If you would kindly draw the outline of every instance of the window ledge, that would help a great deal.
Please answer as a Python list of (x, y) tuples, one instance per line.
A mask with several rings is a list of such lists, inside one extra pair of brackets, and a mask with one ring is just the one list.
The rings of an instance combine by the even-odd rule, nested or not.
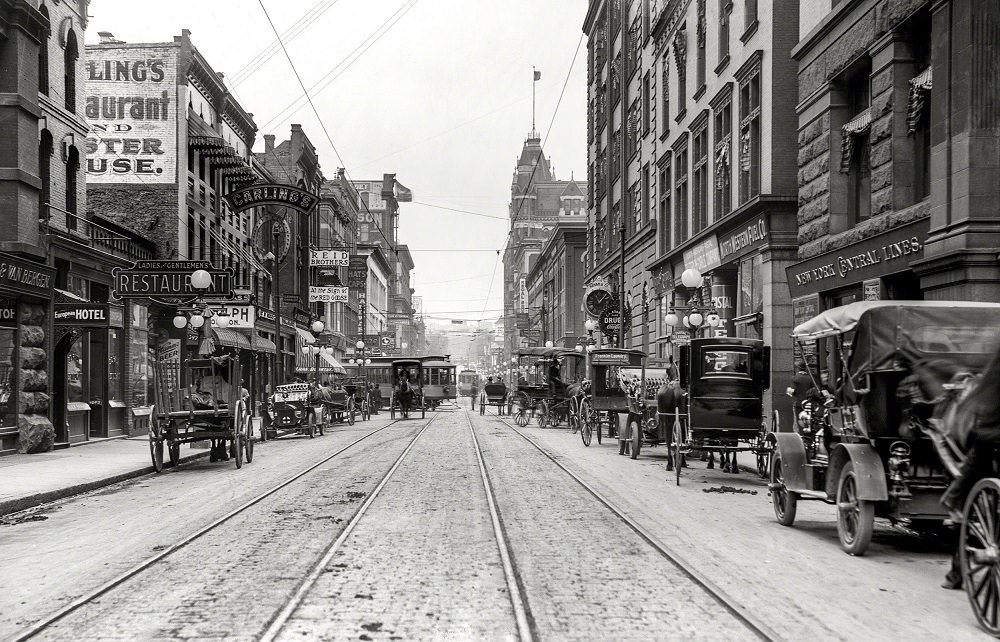
[(686, 115), (686, 108), (681, 110), (680, 110), (676, 116), (674, 117), (675, 122), (679, 123), (683, 120)]
[(660, 134), (659, 139), (661, 141), (665, 141), (668, 137), (670, 132), (669, 127), (666, 127), (662, 133)]
[(696, 92), (692, 95), (692, 100), (696, 102), (702, 97), (703, 97), (707, 90), (707, 84), (702, 84)]
[(730, 54), (727, 53), (720, 61), (716, 68), (714, 70), (715, 75), (720, 75), (722, 71), (726, 69), (729, 64), (731, 59)]
[(759, 26), (759, 20), (755, 19), (751, 24), (747, 26), (744, 32), (740, 37), (741, 43), (746, 44), (750, 40), (757, 31)]

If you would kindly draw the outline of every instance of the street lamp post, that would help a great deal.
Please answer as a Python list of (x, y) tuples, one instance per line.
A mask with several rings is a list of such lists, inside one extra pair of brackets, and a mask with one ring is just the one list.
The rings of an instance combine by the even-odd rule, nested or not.
[[(706, 325), (712, 328), (719, 327), (721, 319), (712, 305), (706, 306), (698, 291), (703, 284), (704, 278), (700, 272), (693, 268), (688, 268), (681, 275), (682, 284), (688, 291), (688, 299), (686, 307), (674, 305), (672, 310), (665, 317), (665, 323), (673, 328), (680, 323), (694, 333)], [(677, 311), (684, 312), (684, 317), (678, 320)]]
[(596, 342), (593, 337), (594, 330), (596, 329), (596, 325), (594, 321), (588, 318), (585, 322), (585, 329), (587, 333), (587, 337), (576, 344), (574, 350), (579, 353), (583, 353), (585, 357), (585, 377), (589, 375), (590, 358), (595, 346)]

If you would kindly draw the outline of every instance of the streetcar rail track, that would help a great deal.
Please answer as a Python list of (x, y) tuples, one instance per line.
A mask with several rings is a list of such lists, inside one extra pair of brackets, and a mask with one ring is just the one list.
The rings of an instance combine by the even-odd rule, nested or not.
[(492, 484), (487, 473), (481, 448), (471, 419), (467, 411), (465, 415), (472, 438), (490, 512), (494, 532), (497, 542), (509, 595), (516, 620), (519, 638), (523, 642), (533, 642), (535, 637), (530, 616), (530, 610), (523, 594), (513, 562), (509, 542), (502, 525)]
[(259, 642), (272, 642), (279, 636), (294, 613), (298, 608), (341, 546), (348, 538), (374, 501), (402, 463), (417, 441), (421, 437), (437, 416), (433, 415), (420, 429), (407, 445), (374, 489), (367, 497), (335, 541), (330, 544), (318, 562), (313, 565), (309, 572), (276, 616), (272, 619), (264, 633), (258, 638)]
[(757, 617), (737, 600), (662, 542), (648, 529), (629, 516), (589, 483), (561, 462), (555, 456), (513, 424), (498, 415), (498, 419), (535, 448), (582, 487), (666, 559), (676, 567), (751, 631), (763, 640), (772, 641), (782, 640), (781, 636), (772, 628)]
[[(356, 445), (400, 422), (404, 419), (397, 419), (356, 439), (320, 460), (303, 469), (191, 534), (185, 537), (94, 589), (78, 597), (65, 606), (9, 638), (9, 642), (21, 642), (32, 638), (79, 609), (94, 601), (120, 585), (144, 572), (159, 562), (206, 535), (265, 499), (288, 486)], [(419, 431), (417, 437), (431, 424), (433, 417)], [(409, 450), (416, 438), (413, 438), (404, 453)]]

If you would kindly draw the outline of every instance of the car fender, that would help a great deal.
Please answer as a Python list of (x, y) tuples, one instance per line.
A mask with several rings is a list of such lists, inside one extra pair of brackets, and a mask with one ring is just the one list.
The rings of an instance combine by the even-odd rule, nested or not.
[(885, 469), (878, 453), (870, 444), (865, 443), (841, 444), (835, 446), (830, 455), (830, 463), (826, 479), (826, 492), (829, 497), (835, 497), (842, 469), (849, 461), (853, 463), (857, 482), (857, 498), (861, 500), (876, 501), (884, 501), (888, 499), (888, 494)]
[(814, 490), (807, 487), (806, 464), (806, 454), (804, 442), (798, 433), (790, 432), (782, 432), (769, 434), (775, 440), (775, 450), (781, 461), (782, 468), (781, 472), (784, 483), (787, 490), (801, 492)]

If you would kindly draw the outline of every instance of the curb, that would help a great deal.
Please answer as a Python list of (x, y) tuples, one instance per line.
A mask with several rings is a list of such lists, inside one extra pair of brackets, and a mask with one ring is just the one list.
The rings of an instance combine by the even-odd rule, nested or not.
[[(84, 483), (11, 500), (0, 502), (0, 516), (4, 516), (58, 500), (75, 496), (115, 484), (120, 482), (155, 473), (155, 468), (151, 465), (98, 480)], [(179, 458), (179, 465), (210, 456), (210, 452), (206, 451)], [(165, 463), (165, 469), (171, 468), (170, 463)]]

